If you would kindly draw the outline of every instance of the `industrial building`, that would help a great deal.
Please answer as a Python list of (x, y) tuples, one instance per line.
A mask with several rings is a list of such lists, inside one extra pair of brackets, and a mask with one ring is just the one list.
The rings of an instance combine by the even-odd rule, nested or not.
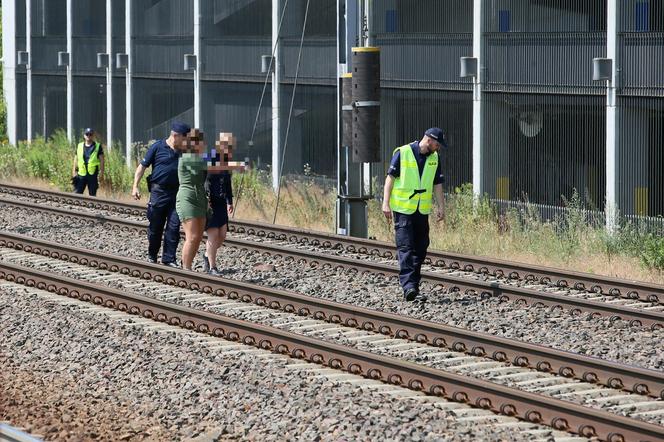
[[(527, 200), (552, 213), (576, 190), (589, 209), (608, 213), (611, 225), (615, 213), (654, 218), (664, 213), (664, 0), (2, 0), (4, 84), (10, 142), (50, 133), (64, 127), (73, 138), (91, 125), (120, 148), (166, 136), (170, 122), (176, 118), (200, 127), (207, 134), (232, 130), (239, 138), (239, 156), (246, 156), (263, 168), (277, 163), (286, 144), (284, 173), (301, 173), (306, 163), (314, 174), (334, 178), (343, 162), (339, 154), (339, 76), (346, 71), (349, 46), (366, 44), (381, 48), (381, 162), (372, 164), (371, 173), (381, 180), (394, 147), (418, 138), (431, 125), (446, 130), (449, 148), (442, 153), (447, 191), (466, 182), (500, 202)], [(275, 67), (266, 73), (265, 64), (274, 53)], [(292, 112), (289, 104), (296, 84)]]

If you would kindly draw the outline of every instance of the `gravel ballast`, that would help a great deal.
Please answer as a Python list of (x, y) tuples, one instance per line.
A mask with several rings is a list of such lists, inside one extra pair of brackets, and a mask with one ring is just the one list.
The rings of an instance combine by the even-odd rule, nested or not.
[[(624, 391), (606, 389), (601, 385), (594, 385), (535, 370), (497, 362), (487, 358), (470, 356), (464, 353), (449, 351), (401, 339), (390, 339), (381, 334), (363, 331), (267, 308), (222, 297), (206, 295), (196, 291), (178, 288), (163, 283), (149, 282), (131, 276), (90, 268), (85, 266), (12, 249), (0, 248), (0, 261), (38, 269), (43, 272), (60, 275), (110, 287), (126, 293), (133, 293), (159, 300), (252, 322), (335, 343), (428, 366), (434, 368), (477, 378), (535, 393), (560, 399), (661, 425), (664, 424), (664, 414), (642, 414), (638, 412), (664, 410), (664, 401), (651, 399), (635, 394), (626, 396)], [(627, 406), (639, 402), (639, 408)], [(571, 394), (575, 389), (584, 393)]]
[[(266, 286), (290, 290), (312, 296), (447, 324), (615, 361), (657, 370), (664, 370), (664, 352), (661, 347), (664, 330), (651, 331), (643, 327), (631, 326), (623, 321), (612, 322), (606, 318), (589, 319), (583, 316), (573, 316), (567, 311), (554, 310), (544, 307), (523, 306), (515, 302), (502, 302), (495, 298), (486, 299), (461, 293), (445, 293), (424, 283), (423, 290), (431, 294), (429, 302), (423, 306), (404, 302), (396, 279), (372, 274), (349, 274), (341, 271), (314, 269), (274, 257), (267, 257), (254, 252), (242, 251), (226, 246), (220, 252), (218, 261), (225, 277)], [(144, 260), (147, 243), (145, 235), (111, 231), (101, 223), (90, 223), (75, 220), (58, 221), (51, 215), (0, 205), (0, 228), (6, 230), (46, 239)], [(80, 235), (82, 230), (96, 232), (81, 243)], [(275, 271), (258, 270), (269, 268)]]
[(234, 344), (155, 323), (153, 327), (139, 325), (142, 321), (114, 311), (103, 312), (97, 307), (80, 307), (81, 303), (34, 289), (3, 282), (0, 286), (0, 409), (0, 418), (50, 440), (77, 440), (94, 438), (101, 440), (276, 440), (293, 439), (316, 440), (545, 440), (552, 435), (550, 429), (533, 427), (529, 435), (508, 426), (511, 419), (501, 426), (457, 419), (477, 412), (461, 405), (438, 401), (411, 399), (379, 389), (329, 379), (302, 366), (311, 365)]

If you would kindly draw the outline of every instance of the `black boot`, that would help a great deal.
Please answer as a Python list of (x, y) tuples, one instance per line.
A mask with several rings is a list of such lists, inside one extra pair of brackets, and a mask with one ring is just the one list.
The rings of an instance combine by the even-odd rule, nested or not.
[(406, 301), (410, 302), (414, 301), (419, 294), (418, 290), (414, 288), (409, 288), (411, 289), (407, 289), (404, 293), (404, 297)]

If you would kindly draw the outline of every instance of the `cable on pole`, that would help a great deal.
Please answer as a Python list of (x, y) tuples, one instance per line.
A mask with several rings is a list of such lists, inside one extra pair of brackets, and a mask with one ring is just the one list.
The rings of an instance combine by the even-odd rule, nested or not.
[(307, 0), (299, 48), (298, 57), (295, 74), (290, 106), (283, 149), (278, 176), (277, 197), (272, 224), (275, 224), (280, 201), (281, 183), (286, 151), (288, 145), (288, 141), (295, 96), (301, 62), (301, 57), (307, 22), (310, 0)]
[[(267, 86), (271, 72), (278, 43), (285, 13), (289, 0), (285, 0), (278, 26), (277, 33), (277, 38), (273, 45), (269, 65), (266, 74), (262, 91), (257, 110), (256, 115), (248, 145), (249, 148), (253, 147), (253, 143), (256, 130)], [(235, 209), (233, 212), (231, 217), (233, 218), (237, 212), (244, 182), (245, 175), (243, 172), (238, 189), (237, 197), (235, 201)]]

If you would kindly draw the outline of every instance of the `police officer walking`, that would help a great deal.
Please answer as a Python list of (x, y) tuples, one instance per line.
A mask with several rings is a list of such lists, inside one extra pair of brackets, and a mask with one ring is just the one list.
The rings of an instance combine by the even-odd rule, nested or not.
[(419, 292), (419, 285), (421, 277), (421, 267), (426, 257), (429, 240), (429, 229), (428, 216), (431, 211), (433, 195), (435, 195), (437, 204), (436, 213), (438, 221), (444, 219), (444, 196), (442, 186), (444, 179), (439, 158), (438, 151), (442, 146), (446, 147), (443, 131), (438, 128), (429, 128), (422, 139), (395, 149), (385, 181), (382, 210), (387, 219), (394, 218), (396, 247), (400, 268), (399, 277), (406, 301), (426, 302), (427, 297)]
[(167, 139), (158, 141), (151, 145), (136, 170), (133, 184), (132, 195), (134, 199), (140, 200), (139, 183), (147, 168), (152, 166), (152, 173), (147, 177), (150, 196), (147, 211), (148, 225), (148, 262), (156, 263), (163, 236), (163, 243), (162, 264), (177, 268), (176, 255), (180, 234), (180, 221), (176, 212), (176, 197), (179, 185), (178, 174), (179, 151), (186, 135), (190, 131), (190, 127), (183, 123), (177, 122), (172, 124), (170, 135)]
[(84, 132), (84, 141), (77, 145), (77, 152), (74, 159), (72, 174), (75, 192), (82, 195), (86, 187), (90, 196), (95, 196), (99, 186), (99, 181), (103, 180), (104, 170), (104, 155), (102, 147), (100, 143), (95, 141), (95, 134), (93, 128), (86, 128)]

